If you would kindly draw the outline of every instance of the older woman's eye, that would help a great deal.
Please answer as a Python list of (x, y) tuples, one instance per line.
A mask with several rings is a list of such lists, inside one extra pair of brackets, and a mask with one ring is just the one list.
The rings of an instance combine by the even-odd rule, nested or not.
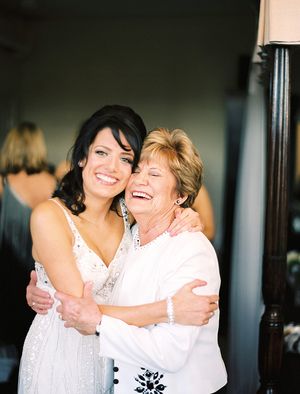
[(149, 175), (152, 176), (156, 177), (160, 177), (162, 175), (158, 172), (150, 172)]

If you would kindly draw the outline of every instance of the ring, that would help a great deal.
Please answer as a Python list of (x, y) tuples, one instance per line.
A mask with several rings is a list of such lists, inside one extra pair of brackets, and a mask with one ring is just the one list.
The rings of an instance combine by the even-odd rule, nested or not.
[(63, 320), (62, 316), (63, 315), (59, 314), (59, 319), (62, 320)]
[(31, 306), (33, 307), (37, 304), (33, 301)]

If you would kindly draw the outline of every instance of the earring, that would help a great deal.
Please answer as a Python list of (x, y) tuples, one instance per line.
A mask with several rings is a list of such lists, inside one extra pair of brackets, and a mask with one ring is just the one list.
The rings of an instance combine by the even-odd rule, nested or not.
[(79, 167), (83, 167), (82, 161), (79, 161), (78, 164)]
[(175, 202), (176, 205), (180, 205), (180, 199), (177, 199)]

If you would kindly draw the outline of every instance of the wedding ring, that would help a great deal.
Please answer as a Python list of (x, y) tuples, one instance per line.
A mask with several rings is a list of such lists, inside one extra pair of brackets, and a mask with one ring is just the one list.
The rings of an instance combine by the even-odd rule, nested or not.
[(33, 301), (31, 306), (33, 307), (37, 304)]

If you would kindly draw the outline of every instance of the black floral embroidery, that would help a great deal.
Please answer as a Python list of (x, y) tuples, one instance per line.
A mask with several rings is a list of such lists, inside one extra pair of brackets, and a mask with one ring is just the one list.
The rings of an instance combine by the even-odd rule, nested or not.
[(160, 394), (164, 391), (167, 386), (163, 385), (160, 381), (164, 376), (163, 374), (159, 374), (159, 372), (153, 372), (148, 370), (144, 368), (141, 368), (143, 372), (136, 377), (135, 376), (135, 380), (141, 385), (133, 390), (137, 392), (137, 393), (150, 394)]

